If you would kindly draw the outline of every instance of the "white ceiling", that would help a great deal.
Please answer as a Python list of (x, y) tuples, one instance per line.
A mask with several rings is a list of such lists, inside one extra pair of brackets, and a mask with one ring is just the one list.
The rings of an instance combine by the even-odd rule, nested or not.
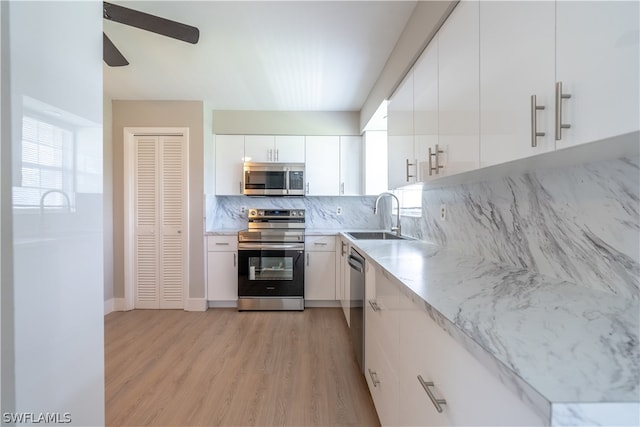
[(104, 64), (104, 92), (107, 99), (134, 100), (204, 100), (210, 102), (213, 109), (226, 110), (327, 111), (359, 111), (384, 66), (415, 6), (414, 1), (113, 1), (121, 5), (198, 27), (200, 31), (200, 42), (193, 45), (103, 19), (104, 31), (129, 61), (131, 65), (123, 67), (109, 67)]

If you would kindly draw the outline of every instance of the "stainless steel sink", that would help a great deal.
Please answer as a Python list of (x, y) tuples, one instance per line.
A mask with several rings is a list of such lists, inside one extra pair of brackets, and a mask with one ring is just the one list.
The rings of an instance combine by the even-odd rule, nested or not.
[(403, 236), (399, 236), (395, 234), (388, 232), (368, 232), (362, 231), (364, 232), (348, 232), (344, 234), (346, 234), (355, 240), (406, 240), (407, 238)]

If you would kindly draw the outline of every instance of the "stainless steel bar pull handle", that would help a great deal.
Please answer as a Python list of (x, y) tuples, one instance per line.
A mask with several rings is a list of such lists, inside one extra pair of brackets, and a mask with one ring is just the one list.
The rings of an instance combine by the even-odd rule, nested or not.
[[(430, 146), (428, 150), (429, 160), (429, 176), (432, 176), (434, 170), (436, 174), (439, 174), (439, 170), (444, 167), (438, 163), (440, 163), (440, 159), (439, 155), (443, 153), (443, 152), (436, 143), (434, 151)], [(435, 157), (435, 167), (434, 164), (433, 157)]]
[(435, 387), (433, 382), (425, 382), (421, 376), (422, 375), (418, 375), (417, 378), (423, 388), (427, 394), (431, 401), (434, 406), (439, 413), (443, 412), (443, 408), (440, 406), (446, 404), (446, 399), (440, 399), (436, 398), (431, 389), (431, 387)]
[(380, 384), (380, 380), (379, 380), (376, 372), (371, 370), (372, 369), (368, 368), (368, 371), (372, 382), (374, 387), (377, 387), (378, 384)]
[(309, 191), (310, 185), (308, 181), (306, 184), (306, 194), (309, 194)]
[(237, 265), (237, 254), (234, 253), (233, 256), (233, 264), (235, 268)]
[(541, 106), (537, 105), (537, 100), (536, 95), (532, 95), (531, 98), (531, 147), (537, 147), (537, 137), (545, 136), (545, 132), (537, 132), (537, 110), (544, 110), (546, 106)]
[(556, 99), (555, 97), (556, 104), (555, 139), (559, 141), (562, 137), (562, 129), (567, 129), (571, 127), (570, 124), (562, 124), (562, 100), (571, 98), (571, 94), (564, 94), (562, 87), (562, 82), (556, 82)]
[(409, 182), (410, 178), (414, 178), (416, 176), (414, 175), (410, 175), (410, 171), (409, 170), (410, 166), (414, 166), (417, 164), (415, 163), (410, 163), (408, 158), (407, 160), (406, 158), (406, 182)]
[(311, 254), (307, 253), (306, 266), (309, 266), (309, 261), (310, 255)]

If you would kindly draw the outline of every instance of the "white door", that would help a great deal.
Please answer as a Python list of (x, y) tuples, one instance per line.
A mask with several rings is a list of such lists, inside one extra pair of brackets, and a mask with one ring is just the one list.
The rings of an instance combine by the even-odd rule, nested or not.
[(275, 161), (275, 137), (272, 135), (246, 135), (244, 138), (244, 154), (246, 162), (271, 162)]
[(362, 164), (363, 160), (362, 145), (362, 136), (340, 136), (340, 195), (362, 195)]
[(388, 189), (393, 189), (416, 182), (416, 160), (414, 151), (413, 96), (413, 71), (411, 71), (391, 97), (388, 104)]
[(133, 220), (134, 225), (133, 272), (135, 303), (135, 308), (183, 308), (183, 292), (186, 281), (186, 208), (188, 202), (186, 180), (186, 138), (182, 135), (176, 136), (136, 135), (133, 140), (134, 147), (133, 194)]
[(443, 167), (440, 171), (444, 176), (476, 169), (479, 163), (479, 21), (478, 1), (461, 1), (439, 31), (438, 42), (439, 58), (438, 62), (439, 88), (439, 146), (444, 152), (439, 160)]
[(275, 162), (292, 163), (305, 163), (305, 136), (283, 135), (275, 136)]
[(328, 196), (339, 195), (340, 153), (339, 136), (306, 136), (306, 143), (306, 192), (307, 195)]
[(244, 139), (244, 135), (216, 135), (215, 140), (215, 177), (216, 195), (242, 195), (243, 163), (245, 154)]
[(638, 130), (640, 118), (639, 103), (639, 55), (640, 49), (638, 36), (640, 5), (637, 1), (557, 1), (556, 6), (557, 27), (556, 38), (556, 80), (562, 83), (563, 92), (572, 96), (561, 101), (562, 124), (569, 124), (570, 128), (562, 129), (561, 137), (556, 143), (556, 149), (598, 140)]
[[(553, 121), (554, 117), (555, 27), (555, 2), (496, 2), (480, 2), (480, 80), (481, 106), (480, 167), (496, 164), (555, 150)], [(533, 111), (531, 96), (535, 96), (536, 105), (545, 109)], [(535, 118), (536, 130), (532, 130), (532, 117)], [(533, 132), (544, 135), (532, 135)]]
[[(425, 181), (432, 177), (438, 177), (440, 170), (432, 169), (429, 174), (429, 147), (434, 154), (439, 140), (438, 135), (438, 37), (437, 33), (414, 66), (414, 126), (415, 130), (414, 151), (417, 163), (417, 181)], [(435, 160), (433, 156), (431, 164), (433, 169)]]

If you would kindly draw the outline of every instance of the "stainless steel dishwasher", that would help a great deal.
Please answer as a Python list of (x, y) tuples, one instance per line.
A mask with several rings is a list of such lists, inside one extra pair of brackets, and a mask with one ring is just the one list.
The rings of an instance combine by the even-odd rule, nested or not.
[(365, 276), (365, 261), (363, 256), (358, 253), (355, 249), (351, 248), (348, 261), (350, 268), (350, 332), (356, 358), (362, 372), (364, 373), (364, 308)]

